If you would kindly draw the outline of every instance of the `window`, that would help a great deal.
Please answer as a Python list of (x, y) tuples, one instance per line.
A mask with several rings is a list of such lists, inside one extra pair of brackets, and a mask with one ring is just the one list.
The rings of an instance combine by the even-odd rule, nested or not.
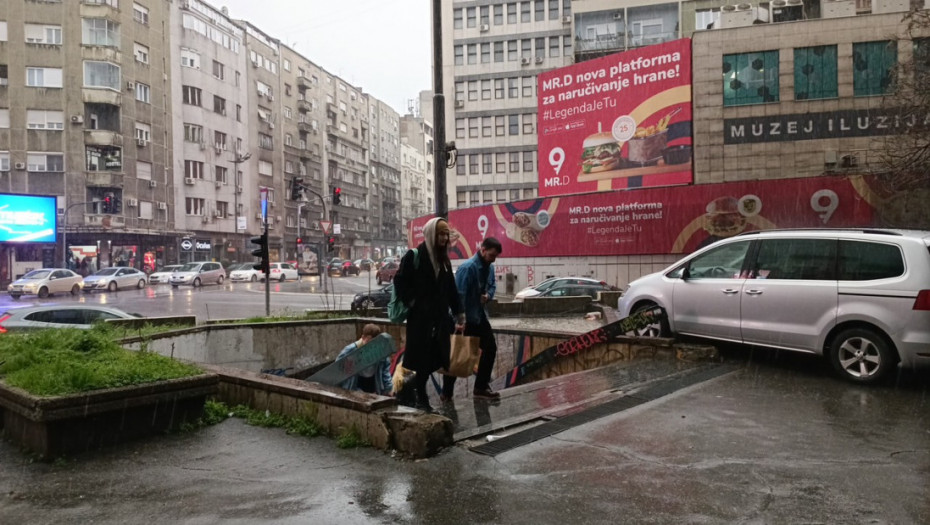
[(63, 163), (64, 155), (61, 153), (27, 153), (27, 170), (31, 172), (64, 172), (64, 167)]
[(516, 40), (508, 40), (507, 43), (507, 61), (516, 61), (518, 58), (518, 48)]
[(834, 98), (838, 97), (837, 82), (837, 47), (832, 45), (800, 48), (794, 50), (794, 84), (795, 100)]
[(494, 95), (495, 99), (504, 99), (504, 79), (495, 79), (494, 82), (495, 87), (495, 91)]
[[(62, 45), (62, 28), (58, 25), (30, 24), (24, 24), (25, 42), (29, 43)], [(6, 41), (6, 31), (3, 31), (4, 38), (0, 39)]]
[(495, 136), (505, 136), (505, 116), (495, 116)]
[(549, 38), (549, 57), (556, 57), (560, 56), (560, 36), (553, 36)]
[(481, 63), (490, 63), (491, 59), (491, 43), (483, 43), (479, 45), (481, 49), (480, 58)]
[(120, 147), (106, 146), (85, 146), (85, 169), (88, 171), (122, 171), (122, 151)]
[(490, 22), (489, 16), (490, 12), (489, 6), (481, 6), (479, 13), (479, 20), (480, 24), (484, 25), (488, 25)]
[(516, 24), (517, 20), (517, 3), (507, 3), (507, 24)]
[(214, 147), (224, 151), (227, 150), (227, 134), (223, 132), (219, 131), (214, 131)]
[(481, 80), (481, 100), (491, 100), (491, 80)]
[(467, 205), (466, 198), (466, 193), (464, 192), (457, 192), (457, 208), (463, 208)]
[(519, 88), (518, 83), (519, 79), (515, 77), (507, 79), (508, 87), (508, 98), (519, 98)]
[(524, 135), (531, 135), (534, 133), (533, 118), (533, 114), (522, 114), (523, 132)]
[[(528, 173), (534, 173), (534, 158), (535, 156), (533, 151), (524, 151), (523, 154), (523, 172)], [(519, 199), (519, 196), (511, 198), (515, 200)]]
[(492, 117), (488, 116), (484, 116), (486, 117), (481, 117), (482, 121), (482, 137), (492, 137), (492, 130), (493, 124)]
[(482, 195), (483, 203), (489, 203), (493, 202), (493, 197), (494, 191), (492, 190), (484, 190), (483, 192), (482, 190)]
[(263, 149), (270, 150), (274, 150), (273, 144), (273, 140), (272, 136), (263, 133), (259, 133), (259, 146)]
[(137, 22), (148, 25), (149, 21), (149, 9), (137, 3), (133, 3), (133, 19)]
[(510, 192), (510, 201), (516, 201), (520, 199), (520, 190), (518, 189), (511, 189)]
[(205, 213), (205, 199), (201, 198), (189, 197), (185, 197), (185, 205), (186, 215), (193, 216), (203, 216)]
[(293, 109), (288, 106), (283, 106), (283, 114), (285, 119), (292, 120), (292, 110)]
[(453, 29), (463, 29), (463, 17), (464, 7), (459, 9), (453, 9)]
[(477, 44), (470, 44), (466, 46), (467, 52), (467, 64), (477, 64), (477, 48), (478, 48)]
[(535, 39), (535, 57), (540, 58), (545, 58), (546, 54), (545, 37), (539, 37)]
[(478, 163), (479, 157), (476, 153), (468, 156), (469, 164), (469, 174), (474, 175), (479, 173), (478, 167)]
[(534, 77), (522, 77), (522, 96), (526, 98), (532, 98), (535, 94), (535, 86)]
[(135, 82), (135, 94), (136, 100), (146, 103), (150, 103), (151, 87), (143, 83)]
[(456, 163), (456, 175), (458, 176), (462, 176), (466, 175), (466, 168), (464, 160), (460, 158)]
[(549, 20), (557, 20), (559, 17), (559, 0), (549, 0), (549, 17), (548, 15)]
[(31, 87), (62, 88), (62, 80), (62, 68), (57, 68), (26, 67), (26, 86)]
[(196, 69), (200, 69), (200, 55), (194, 51), (187, 49), (182, 49), (180, 54), (181, 58), (181, 63), (183, 67), (188, 67)]
[(265, 176), (272, 176), (273, 172), (273, 164), (270, 162), (262, 160), (259, 160), (258, 167), (258, 174)]
[(930, 74), (930, 38), (916, 38), (912, 41), (914, 46), (913, 53), (913, 60), (916, 79), (926, 84), (928, 74)]
[(464, 45), (455, 45), (454, 48), (454, 65), (464, 65)]
[[(64, 129), (64, 115), (63, 111), (38, 110), (27, 110), (26, 114), (27, 118), (27, 129), (34, 129), (60, 130)], [(0, 115), (0, 127), (2, 127), (2, 115)], [(9, 123), (7, 119), (7, 128)]]
[(473, 101), (478, 100), (478, 81), (468, 81), (468, 100)]
[(723, 55), (723, 98), (724, 106), (732, 106), (775, 102), (779, 101), (778, 78), (778, 71), (779, 51), (764, 51), (750, 53), (727, 55)]
[(204, 163), (200, 161), (185, 160), (185, 178), (203, 179), (204, 171)]
[(493, 154), (489, 153), (482, 154), (482, 174), (489, 174), (493, 173)]
[(838, 280), (859, 281), (897, 277), (903, 274), (905, 267), (900, 248), (894, 245), (869, 242), (840, 240), (839, 245)]
[(497, 4), (493, 6), (494, 11), (494, 25), (503, 25), (503, 4)]
[(134, 43), (134, 56), (136, 61), (143, 64), (149, 64), (149, 48), (146, 46), (138, 43)]
[(136, 161), (136, 178), (143, 180), (152, 180), (152, 164), (148, 162), (140, 161)]
[(520, 19), (522, 23), (531, 22), (531, 5), (529, 1), (522, 1), (520, 8), (521, 15)]
[(719, 8), (711, 8), (709, 9), (697, 9), (695, 12), (695, 26), (696, 30), (710, 29), (720, 26), (716, 23), (720, 20), (720, 12)]
[(479, 118), (473, 117), (468, 119), (468, 134), (469, 138), (477, 138), (479, 135)]
[(534, 15), (535, 21), (541, 21), (545, 20), (545, 0), (535, 0), (534, 7)]
[(521, 39), (521, 58), (528, 58), (532, 57), (532, 47), (533, 39)]
[(495, 161), (495, 169), (497, 173), (505, 173), (506, 169), (506, 153), (496, 153), (495, 156), (496, 160)]
[(283, 67), (285, 71), (291, 71), (291, 62), (287, 59), (283, 59)]
[(455, 119), (456, 135), (456, 139), (462, 139), (466, 138), (466, 124), (465, 126), (466, 119), (462, 118)]
[(7, 22), (5, 21), (0, 21), (0, 42), (4, 42), (8, 40), (8, 35)]
[(500, 41), (493, 43), (494, 49), (494, 62), (499, 63), (504, 61), (504, 43)]
[(201, 89), (191, 86), (183, 86), (182, 95), (184, 105), (185, 104), (199, 106), (201, 105)]
[[(837, 241), (828, 239), (763, 239), (754, 264), (750, 271), (750, 277), (760, 279), (823, 280), (835, 280)], [(739, 275), (740, 268), (730, 263), (721, 266), (728, 270), (727, 276)]]
[(121, 90), (120, 69), (118, 65), (106, 62), (84, 61), (84, 87), (100, 87), (113, 89), (119, 91)]
[[(729, 244), (712, 249), (688, 262), (686, 266), (690, 275), (689, 279), (716, 278), (738, 278), (751, 241), (743, 241)], [(670, 276), (680, 279), (684, 266), (674, 271)]]
[(212, 62), (213, 72), (213, 76), (218, 79), (223, 80), (225, 79), (225, 68), (224, 64), (218, 61), (214, 60)]
[(224, 184), (228, 184), (228, 168), (221, 166), (215, 166), (215, 181), (220, 182)]
[(151, 141), (151, 126), (147, 124), (137, 122), (135, 125), (135, 138), (140, 141), (143, 141), (147, 143)]
[(512, 173), (516, 173), (520, 171), (520, 152), (509, 152), (509, 171)]
[(119, 24), (115, 22), (105, 19), (100, 19), (86, 18), (82, 20), (83, 35), (82, 33), (82, 43), (85, 45), (119, 47), (120, 43)]
[(0, 109), (0, 129), (6, 129), (10, 128), (10, 109)]
[(892, 75), (897, 63), (897, 41), (877, 41), (875, 42), (853, 43), (853, 72), (854, 96), (864, 96), (881, 95), (893, 91)]
[(226, 115), (226, 101), (224, 98), (214, 95), (213, 100), (213, 110), (214, 112), (222, 115)]
[(470, 7), (465, 9), (466, 13), (466, 25), (468, 28), (472, 28), (476, 27), (476, 8)]
[(184, 140), (188, 142), (200, 143), (203, 142), (203, 127), (199, 125), (187, 123), (184, 123)]
[(0, 152), (0, 172), (5, 171), (10, 171), (10, 152)]

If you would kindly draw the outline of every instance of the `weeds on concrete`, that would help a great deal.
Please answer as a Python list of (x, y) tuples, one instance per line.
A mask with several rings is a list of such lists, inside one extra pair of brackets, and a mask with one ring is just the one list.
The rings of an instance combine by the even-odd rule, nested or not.
[(353, 425), (347, 429), (343, 429), (339, 436), (336, 439), (336, 443), (338, 447), (344, 449), (370, 446), (370, 444), (362, 438), (357, 427)]

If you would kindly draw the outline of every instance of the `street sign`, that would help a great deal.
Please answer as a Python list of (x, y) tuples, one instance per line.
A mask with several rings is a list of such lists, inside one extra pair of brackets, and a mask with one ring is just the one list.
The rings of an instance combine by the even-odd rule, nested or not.
[(237, 219), (237, 230), (242, 231), (246, 230), (247, 228), (247, 222), (246, 217), (242, 216), (238, 216)]
[(334, 224), (333, 227), (334, 228), (333, 233), (336, 235), (340, 235), (341, 233), (341, 225), (337, 223), (338, 224)]
[(260, 192), (261, 202), (261, 208), (262, 222), (267, 224), (267, 209), (268, 203), (267, 199), (268, 195), (268, 188), (261, 188)]
[(332, 225), (332, 221), (328, 221), (320, 220), (320, 224), (324, 234), (328, 234), (330, 229)]

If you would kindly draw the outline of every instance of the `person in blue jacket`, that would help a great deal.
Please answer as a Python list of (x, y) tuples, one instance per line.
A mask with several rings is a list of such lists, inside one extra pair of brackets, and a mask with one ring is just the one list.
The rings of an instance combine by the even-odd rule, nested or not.
[[(340, 383), (339, 387), (349, 390), (358, 390), (387, 396), (391, 396), (392, 384), (390, 370), (391, 360), (388, 356), (381, 363), (373, 365)], [(361, 338), (343, 348), (337, 357), (337, 361), (356, 349), (363, 346), (382, 333), (380, 329), (376, 324), (365, 324), (362, 330)]]
[[(500, 398), (500, 394), (490, 388), (490, 379), (496, 357), (497, 347), (486, 309), (486, 304), (493, 299), (496, 289), (496, 281), (493, 263), (503, 250), (499, 240), (493, 237), (489, 237), (483, 240), (478, 252), (459, 267), (455, 275), (456, 286), (463, 303), (465, 314), (465, 335), (478, 337), (481, 353), (472, 397), (492, 400)], [(456, 377), (444, 375), (441, 399), (447, 401), (453, 398)]]

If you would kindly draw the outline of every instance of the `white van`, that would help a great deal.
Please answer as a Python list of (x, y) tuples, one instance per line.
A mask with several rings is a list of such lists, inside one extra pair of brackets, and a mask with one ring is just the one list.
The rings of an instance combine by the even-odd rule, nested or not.
[(221, 284), (225, 281), (226, 273), (221, 263), (205, 261), (206, 262), (193, 262), (187, 263), (172, 273), (169, 282), (174, 287), (181, 285), (190, 285), (196, 287), (206, 284)]

